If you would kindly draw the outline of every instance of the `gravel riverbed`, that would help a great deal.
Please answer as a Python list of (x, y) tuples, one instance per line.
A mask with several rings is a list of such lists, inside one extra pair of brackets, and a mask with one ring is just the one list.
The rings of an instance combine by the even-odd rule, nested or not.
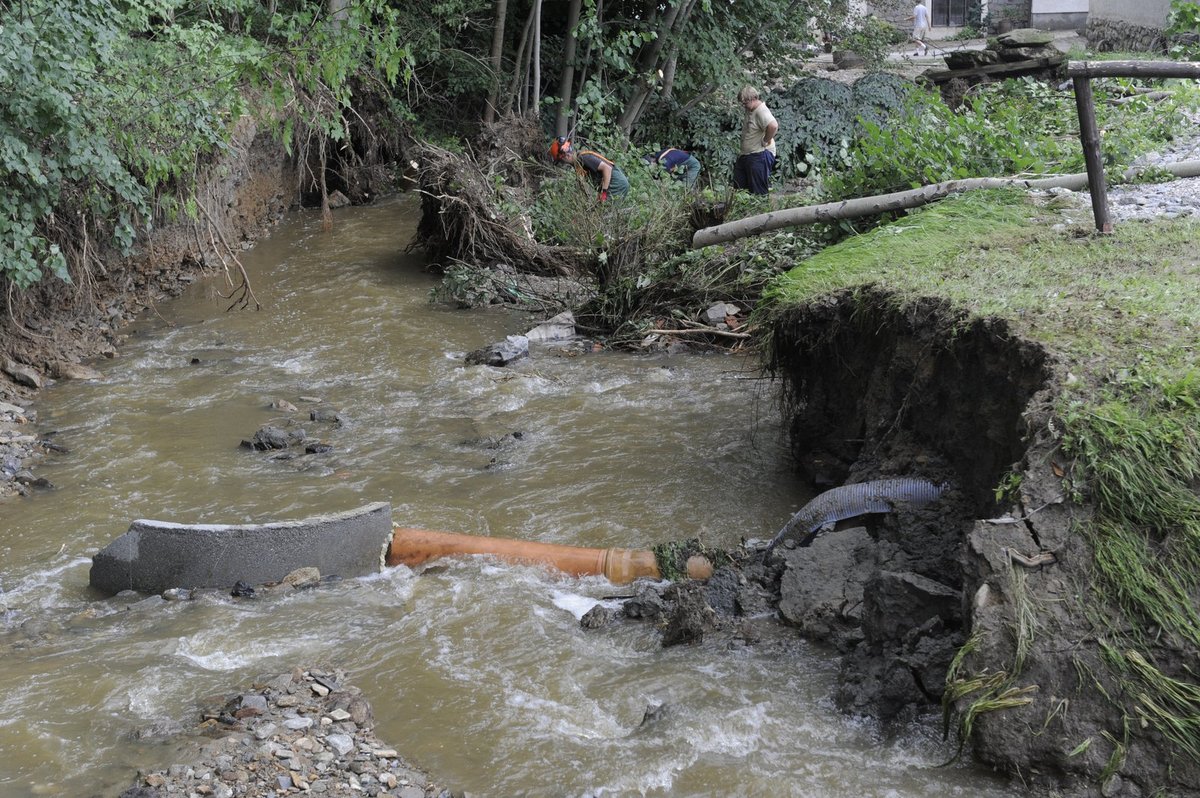
[(211, 706), (199, 709), (192, 728), (181, 733), (195, 744), (185, 747), (179, 762), (163, 769), (139, 773), (134, 784), (121, 793), (121, 798), (278, 798), (291, 795), (417, 798), (467, 798), (467, 794), (441, 787), (373, 734), (373, 711), (359, 689), (349, 684), (345, 672), (335, 669), (298, 667), (287, 673), (265, 678)]

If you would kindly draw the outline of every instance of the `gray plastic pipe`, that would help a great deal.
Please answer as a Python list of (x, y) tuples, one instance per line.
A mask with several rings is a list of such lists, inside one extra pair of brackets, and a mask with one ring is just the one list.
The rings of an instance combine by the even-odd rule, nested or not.
[(800, 546), (808, 546), (818, 533), (832, 527), (838, 521), (864, 514), (891, 512), (897, 503), (920, 505), (929, 503), (939, 498), (948, 486), (919, 478), (890, 478), (842, 486), (823, 492), (809, 502), (789, 520), (770, 542), (765, 551), (767, 557), (781, 541), (796, 538)]

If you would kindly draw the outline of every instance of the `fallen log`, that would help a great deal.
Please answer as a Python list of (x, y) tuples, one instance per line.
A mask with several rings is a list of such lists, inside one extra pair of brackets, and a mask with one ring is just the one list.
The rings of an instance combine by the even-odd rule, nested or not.
[(1200, 78), (1200, 64), (1187, 62), (1124, 60), (1122, 61), (1069, 61), (1066, 70), (1067, 76), (1073, 78), (1131, 77), (1138, 78), (1170, 78), (1195, 79)]
[[(832, 222), (915, 208), (960, 192), (983, 189), (1005, 188), (1042, 189), (1057, 187), (1080, 190), (1088, 186), (1088, 174), (1084, 172), (1048, 178), (1029, 179), (1013, 178), (974, 178), (944, 182), (900, 192), (769, 212), (698, 230), (693, 237), (692, 248), (696, 249), (800, 225)], [(1200, 159), (1165, 165), (1161, 169), (1177, 177), (1200, 177)], [(1137, 179), (1146, 170), (1130, 168), (1123, 175), (1125, 181)]]

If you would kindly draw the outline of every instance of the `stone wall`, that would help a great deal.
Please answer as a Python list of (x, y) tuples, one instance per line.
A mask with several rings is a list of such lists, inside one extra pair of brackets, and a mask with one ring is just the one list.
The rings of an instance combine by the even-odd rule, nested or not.
[(1164, 29), (1140, 25), (1116, 19), (1092, 16), (1089, 17), (1086, 29), (1086, 36), (1090, 48), (1099, 51), (1126, 51), (1165, 52), (1166, 48)]

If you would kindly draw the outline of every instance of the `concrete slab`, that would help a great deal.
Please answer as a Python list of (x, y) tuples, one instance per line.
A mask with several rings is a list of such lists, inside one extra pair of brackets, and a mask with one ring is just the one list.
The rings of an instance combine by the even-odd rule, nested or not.
[(252, 585), (278, 581), (298, 567), (317, 567), (323, 576), (357, 577), (379, 572), (392, 531), (391, 504), (379, 501), (353, 510), (294, 521), (242, 525), (184, 524), (152, 520), (134, 520), (128, 531), (94, 555), (89, 584), (110, 595), (128, 589), (146, 593), (158, 593), (170, 588), (229, 588), (240, 580)]

